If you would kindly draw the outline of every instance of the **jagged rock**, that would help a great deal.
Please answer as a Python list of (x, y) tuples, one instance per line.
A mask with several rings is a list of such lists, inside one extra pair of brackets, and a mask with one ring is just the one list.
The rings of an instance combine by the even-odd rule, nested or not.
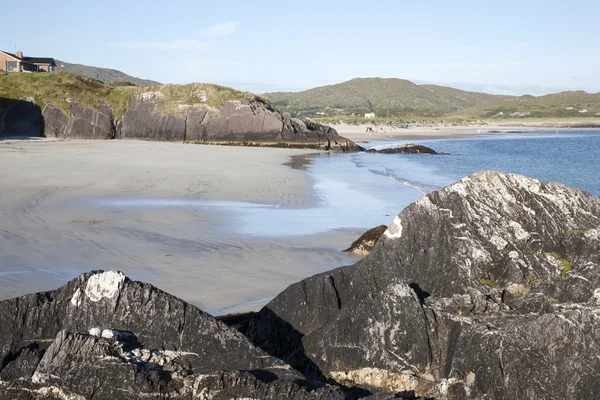
[(414, 390), (417, 394), (441, 399), (510, 398), (582, 399), (595, 397), (600, 389), (595, 373), (600, 367), (600, 276), (600, 199), (582, 191), (517, 175), (487, 171), (475, 174), (418, 200), (397, 216), (369, 255), (354, 265), (314, 276), (291, 286), (239, 327), (255, 344), (310, 376), (322, 375), (356, 384), (367, 384), (394, 390)]
[(275, 399), (285, 392), (295, 399), (338, 399), (347, 398), (343, 388), (331, 386), (321, 382), (310, 382), (283, 362), (267, 354), (248, 341), (243, 335), (196, 308), (148, 284), (132, 281), (119, 272), (100, 272), (83, 274), (55, 291), (35, 294), (0, 302), (0, 399), (26, 398), (119, 399), (141, 398), (161, 396), (178, 399), (200, 398), (225, 399), (237, 393), (256, 398)]
[(159, 106), (164, 102), (164, 96), (153, 95), (151, 91), (145, 94), (132, 97), (117, 134), (118, 138), (178, 141), (196, 143), (261, 145), (301, 147), (310, 147), (348, 151), (362, 151), (360, 147), (340, 136), (332, 128), (309, 121), (300, 121), (292, 119), (289, 115), (284, 115), (270, 105), (256, 100), (250, 101), (226, 101), (220, 109), (215, 109), (203, 104), (179, 104), (177, 110), (168, 112)]
[(395, 154), (435, 154), (433, 155), (441, 154), (430, 148), (422, 145), (414, 144), (406, 144), (401, 146), (395, 147), (391, 147), (379, 149), (373, 148), (366, 151), (372, 153)]
[(24, 136), (39, 137), (43, 131), (44, 127), (44, 121), (43, 121), (40, 108), (36, 105), (33, 98), (29, 97), (25, 97), (9, 105), (5, 110), (0, 109), (0, 137), (5, 136)]
[(379, 239), (384, 233), (387, 229), (387, 225), (381, 225), (367, 231), (351, 244), (351, 246), (343, 251), (354, 255), (363, 256), (369, 254)]
[(101, 140), (114, 139), (116, 131), (113, 114), (108, 106), (101, 106), (98, 111), (76, 104), (71, 104), (70, 109), (70, 115), (66, 115), (62, 110), (49, 104), (44, 107), (42, 115), (44, 120), (44, 129), (43, 133), (45, 137), (69, 139), (97, 139)]

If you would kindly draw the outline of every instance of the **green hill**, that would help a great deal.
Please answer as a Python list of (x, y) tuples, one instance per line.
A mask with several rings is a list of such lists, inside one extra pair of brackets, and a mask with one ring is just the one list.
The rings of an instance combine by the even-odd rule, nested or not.
[(535, 97), (530, 95), (504, 99), (499, 101), (477, 105), (456, 113), (465, 116), (493, 119), (536, 118), (588, 118), (592, 117), (596, 118), (600, 117), (600, 93), (592, 94), (582, 91), (568, 91), (559, 93)]
[(160, 83), (155, 81), (137, 78), (126, 74), (118, 70), (88, 66), (80, 64), (73, 64), (58, 60), (55, 60), (57, 65), (56, 70), (58, 71), (62, 71), (86, 77), (99, 80), (106, 83), (122, 82), (127, 83), (131, 83), (140, 86), (160, 85)]
[(362, 115), (363, 113), (374, 112), (379, 116), (399, 116), (411, 114), (430, 115), (442, 115), (459, 112), (465, 109), (493, 102), (509, 99), (512, 97), (464, 91), (447, 87), (432, 85), (418, 85), (407, 80), (392, 78), (357, 78), (339, 84), (315, 88), (298, 93), (284, 92), (269, 93), (263, 94), (279, 109), (300, 116)]

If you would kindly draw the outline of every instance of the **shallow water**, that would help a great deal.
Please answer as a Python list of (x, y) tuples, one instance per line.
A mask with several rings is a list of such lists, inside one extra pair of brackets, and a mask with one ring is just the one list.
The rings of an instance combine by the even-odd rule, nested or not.
[(404, 183), (415, 186), (424, 193), (448, 185), (472, 173), (482, 170), (494, 170), (517, 173), (548, 181), (554, 181), (578, 188), (596, 195), (600, 195), (600, 131), (595, 131), (559, 131), (559, 134), (539, 133), (477, 137), (454, 139), (418, 140), (387, 142), (372, 142), (369, 146), (386, 147), (412, 142), (425, 145), (437, 151), (451, 153), (446, 156), (420, 155), (391, 155), (366, 153), (356, 154), (353, 159), (355, 164)]

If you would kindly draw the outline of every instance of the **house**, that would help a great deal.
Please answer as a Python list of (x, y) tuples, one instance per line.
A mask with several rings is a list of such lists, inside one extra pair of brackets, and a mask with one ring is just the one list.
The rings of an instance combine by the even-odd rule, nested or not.
[(19, 51), (14, 54), (0, 50), (0, 71), (13, 72), (52, 72), (56, 66), (55, 60), (53, 58), (31, 57), (25, 57), (22, 52)]
[(375, 118), (375, 113), (365, 113), (364, 116), (365, 119), (371, 119)]

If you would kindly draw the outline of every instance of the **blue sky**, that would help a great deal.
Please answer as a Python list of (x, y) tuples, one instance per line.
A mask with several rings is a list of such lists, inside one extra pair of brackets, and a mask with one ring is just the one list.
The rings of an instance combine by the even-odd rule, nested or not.
[(133, 2), (129, 1), (47, 1), (28, 0), (3, 5), (0, 49), (12, 52), (20, 49), (27, 55), (52, 57), (69, 62), (117, 69), (132, 75), (168, 83), (211, 82), (257, 92), (299, 90), (340, 82), (356, 77), (397, 77), (424, 83), (437, 83), (472, 90), (517, 94), (529, 93), (538, 94), (563, 90), (582, 89), (591, 92), (600, 92), (600, 29), (596, 29), (600, 2), (592, 0), (546, 1), (530, 0), (493, 2), (464, 0), (312, 1), (293, 2), (277, 1), (188, 1), (182, 0)]

